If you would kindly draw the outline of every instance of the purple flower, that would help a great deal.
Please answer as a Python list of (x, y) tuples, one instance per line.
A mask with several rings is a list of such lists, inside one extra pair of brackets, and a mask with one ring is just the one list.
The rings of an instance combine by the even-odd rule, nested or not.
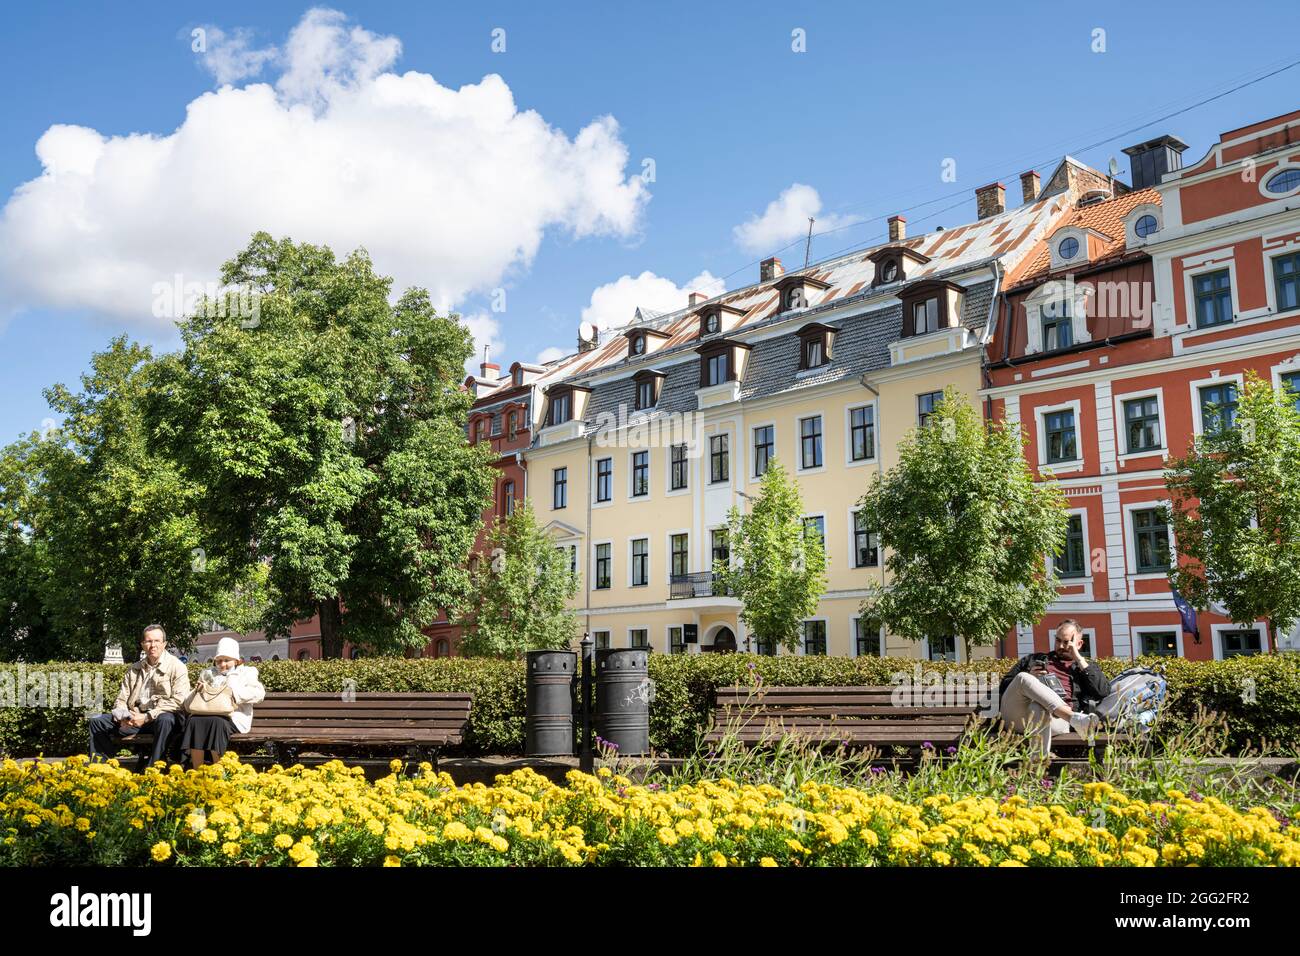
[(950, 755), (957, 753), (957, 747), (951, 745), (945, 748), (946, 752)]
[(870, 772), (874, 774), (884, 773), (886, 768), (874, 766), (870, 768)]
[(1053, 785), (1053, 781), (1049, 778), (1043, 778), (1041, 784), (1043, 789), (1052, 789)]
[(923, 749), (934, 749), (932, 742), (927, 740), (928, 741), (923, 741), (921, 745)]
[(652, 783), (648, 785), (647, 789), (652, 791), (656, 791), (662, 789), (662, 785), (658, 783)]
[(1202, 801), (1202, 795), (1198, 792), (1193, 789), (1189, 795), (1192, 800), (1198, 802)]

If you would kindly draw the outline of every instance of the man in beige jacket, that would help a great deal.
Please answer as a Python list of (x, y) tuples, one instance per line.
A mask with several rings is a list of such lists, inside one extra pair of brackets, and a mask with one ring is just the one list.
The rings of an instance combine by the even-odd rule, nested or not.
[(186, 665), (166, 650), (166, 634), (160, 625), (151, 625), (144, 630), (141, 643), (143, 656), (126, 670), (111, 713), (89, 718), (90, 749), (91, 760), (102, 759), (105, 753), (114, 753), (121, 745), (121, 739), (142, 732), (152, 734), (154, 739), (151, 753), (140, 769), (163, 758), (172, 737), (178, 739), (182, 729), (183, 714), (181, 708), (191, 689)]

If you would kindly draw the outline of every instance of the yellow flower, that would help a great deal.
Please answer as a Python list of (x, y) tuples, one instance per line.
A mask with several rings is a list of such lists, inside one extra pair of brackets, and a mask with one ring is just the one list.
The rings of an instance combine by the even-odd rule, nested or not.
[(166, 841), (160, 841), (151, 848), (151, 856), (154, 861), (159, 862), (163, 862), (170, 858), (172, 854), (172, 849), (170, 843)]
[(211, 844), (217, 842), (218, 838), (218, 835), (216, 831), (205, 827), (199, 834), (199, 838), (202, 842)]
[(76, 829), (83, 832), (89, 830), (90, 826), (90, 820), (84, 817), (76, 818), (75, 825)]
[(222, 852), (228, 857), (232, 858), (237, 856), (240, 851), (240, 846), (237, 842), (229, 841), (222, 844)]
[(946, 866), (950, 865), (952, 859), (950, 855), (943, 851), (936, 851), (931, 855), (934, 862), (941, 866)]
[(759, 866), (764, 868), (771, 867), (777, 867), (778, 865), (776, 861), (770, 856), (763, 856), (759, 862)]
[(294, 841), (290, 835), (283, 833), (275, 835), (274, 842), (275, 847), (282, 849), (287, 849), (293, 845)]
[(657, 834), (658, 840), (664, 847), (670, 847), (675, 846), (679, 839), (676, 831), (668, 827), (664, 827), (659, 829)]
[(710, 855), (710, 860), (713, 867), (727, 867), (727, 859), (725, 855), (717, 851), (713, 851)]
[(402, 769), (402, 760), (395, 758), (390, 761), (389, 767), (391, 773), (396, 774)]
[(383, 864), (384, 867), (400, 867), (401, 863), (400, 858), (394, 855), (389, 855), (385, 857)]
[(1030, 845), (1030, 849), (1036, 854), (1040, 856), (1047, 856), (1051, 851), (1050, 845), (1041, 839), (1034, 839)]

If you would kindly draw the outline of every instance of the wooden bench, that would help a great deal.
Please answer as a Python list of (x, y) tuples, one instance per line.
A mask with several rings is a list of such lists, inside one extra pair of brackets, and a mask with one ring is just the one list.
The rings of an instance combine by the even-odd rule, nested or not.
[[(712, 726), (703, 741), (714, 745), (730, 734), (747, 746), (773, 742), (783, 736), (796, 736), (817, 743), (840, 744), (852, 749), (875, 748), (885, 754), (900, 746), (914, 755), (928, 746), (939, 752), (959, 745), (971, 723), (982, 721), (979, 704), (960, 706), (896, 706), (891, 699), (895, 688), (890, 685), (861, 686), (829, 686), (717, 687)], [(1075, 732), (1053, 735), (1053, 753), (1063, 756), (1089, 751), (1088, 741)], [(1108, 736), (1101, 732), (1093, 737), (1093, 748), (1104, 747)]]
[[(254, 719), (250, 733), (237, 733), (231, 736), (231, 748), (240, 752), (265, 746), (277, 761), (290, 765), (304, 749), (336, 754), (365, 749), (401, 750), (409, 760), (430, 759), (435, 765), (441, 748), (462, 743), (472, 707), (471, 693), (392, 692), (358, 692), (346, 699), (339, 693), (298, 693), (274, 692), (254, 706)], [(152, 735), (139, 734), (121, 738), (124, 746), (152, 745)]]

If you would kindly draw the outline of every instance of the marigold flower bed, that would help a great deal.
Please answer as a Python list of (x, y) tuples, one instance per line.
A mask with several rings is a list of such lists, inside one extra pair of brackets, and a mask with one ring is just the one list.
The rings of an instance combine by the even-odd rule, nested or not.
[(1069, 805), (936, 794), (913, 806), (885, 794), (812, 783), (789, 795), (770, 785), (750, 786), (723, 779), (669, 789), (638, 785), (603, 768), (594, 776), (571, 771), (563, 787), (527, 769), (500, 776), (494, 786), (458, 786), (423, 763), (415, 774), (394, 774), (372, 783), (341, 763), (257, 772), (229, 754), (220, 764), (187, 773), (177, 766), (136, 775), (115, 764), (88, 764), (83, 756), (49, 764), (4, 762), (0, 774), (0, 864), (9, 865), (469, 865), (809, 866), (813, 865), (1004, 866), (1300, 865), (1300, 826), (1284, 826), (1264, 807), (1240, 811), (1211, 796), (1198, 800), (1171, 789), (1167, 801), (1135, 801), (1107, 783), (1086, 784), (1081, 798)]

